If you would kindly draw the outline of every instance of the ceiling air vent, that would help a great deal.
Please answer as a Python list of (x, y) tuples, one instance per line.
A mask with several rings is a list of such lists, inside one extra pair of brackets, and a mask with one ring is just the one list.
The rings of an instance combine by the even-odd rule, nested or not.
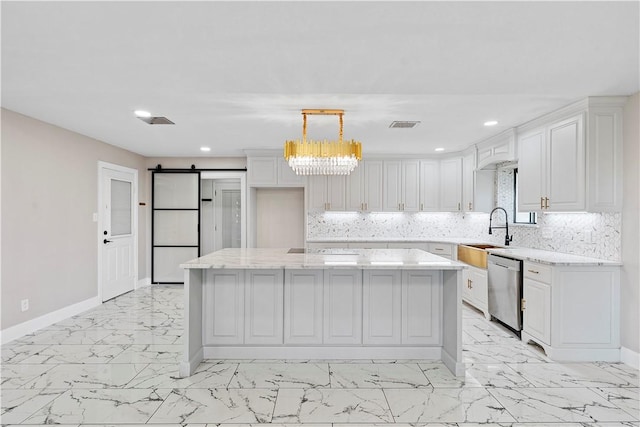
[(139, 117), (141, 120), (151, 125), (171, 125), (176, 124), (173, 122), (165, 117)]
[(389, 128), (412, 128), (416, 126), (421, 122), (419, 121), (394, 121), (390, 124)]

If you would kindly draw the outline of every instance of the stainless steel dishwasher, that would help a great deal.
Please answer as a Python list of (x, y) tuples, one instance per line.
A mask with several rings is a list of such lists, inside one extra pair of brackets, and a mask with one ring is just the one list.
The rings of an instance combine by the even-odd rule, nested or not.
[(491, 316), (512, 329), (519, 335), (522, 328), (522, 312), (521, 308), (522, 292), (522, 261), (493, 254), (489, 254), (488, 259), (488, 309)]

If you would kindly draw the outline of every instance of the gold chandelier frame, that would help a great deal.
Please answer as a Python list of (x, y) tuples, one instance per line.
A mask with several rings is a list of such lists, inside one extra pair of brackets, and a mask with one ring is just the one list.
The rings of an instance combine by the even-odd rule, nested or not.
[[(344, 110), (338, 109), (302, 109), (303, 129), (302, 140), (289, 140), (285, 142), (284, 151), (284, 157), (297, 174), (310, 175), (321, 175), (348, 174), (355, 168), (362, 157), (361, 143), (352, 139), (347, 141), (343, 140)], [(307, 140), (307, 115), (337, 115), (339, 119), (339, 135), (337, 141), (321, 141)]]

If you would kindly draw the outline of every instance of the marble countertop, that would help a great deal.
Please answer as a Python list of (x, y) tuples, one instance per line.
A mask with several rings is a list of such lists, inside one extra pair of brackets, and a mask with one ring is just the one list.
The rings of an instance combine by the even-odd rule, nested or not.
[(289, 248), (267, 249), (252, 248), (234, 249), (229, 248), (221, 250), (181, 264), (180, 267), (186, 269), (207, 269), (211, 268), (222, 269), (316, 269), (339, 268), (376, 269), (394, 269), (447, 270), (457, 270), (465, 268), (466, 264), (450, 260), (418, 249), (308, 249), (306, 253), (288, 253)]
[(479, 244), (490, 243), (479, 239), (472, 239), (464, 237), (453, 237), (449, 238), (445, 237), (433, 237), (435, 238), (422, 239), (400, 238), (342, 238), (320, 239), (308, 239), (306, 243), (330, 243), (334, 242), (339, 243), (345, 243), (352, 242), (357, 243), (361, 242), (406, 243), (440, 243), (463, 244)]
[(573, 265), (592, 266), (618, 266), (623, 265), (619, 262), (606, 260), (556, 252), (535, 249), (512, 247), (514, 248), (495, 248), (487, 249), (487, 252), (497, 255), (502, 255), (506, 257), (522, 260), (531, 261), (545, 264), (563, 266)]

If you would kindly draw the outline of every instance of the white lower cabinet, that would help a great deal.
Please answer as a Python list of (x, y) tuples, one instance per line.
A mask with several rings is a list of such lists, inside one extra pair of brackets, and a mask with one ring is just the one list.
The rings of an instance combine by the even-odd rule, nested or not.
[(463, 272), (463, 290), (462, 295), (464, 300), (478, 309), (483, 312), (486, 318), (490, 318), (488, 310), (488, 275), (487, 270), (482, 269), (471, 266), (468, 266)]
[(542, 346), (551, 359), (561, 361), (620, 361), (620, 272), (618, 266), (583, 266), (579, 265), (553, 266), (525, 261), (524, 268), (523, 297), (524, 301), (522, 342), (533, 341)]
[(442, 303), (441, 273), (432, 271), (365, 270), (363, 274), (363, 345), (437, 345), (441, 344), (442, 313), (440, 308)]
[(540, 343), (550, 345), (551, 341), (551, 288), (550, 284), (545, 283), (525, 277), (523, 285), (523, 297), (526, 302), (523, 308), (523, 330), (532, 337), (540, 340)]
[(360, 344), (362, 340), (362, 271), (349, 269), (324, 270), (324, 317), (323, 321), (324, 331), (323, 344)]
[(245, 311), (246, 315), (245, 330), (245, 344), (282, 344), (283, 340), (283, 270), (277, 269), (267, 269), (265, 270), (246, 270), (245, 275)]
[(206, 310), (204, 314), (204, 345), (217, 344), (243, 344), (244, 338), (244, 270), (208, 270), (204, 273), (207, 275), (203, 291), (204, 307), (211, 307), (211, 310)]
[(284, 344), (321, 344), (323, 338), (322, 334), (323, 312), (323, 270), (285, 270), (284, 289)]
[(401, 271), (397, 270), (364, 270), (363, 275), (363, 345), (378, 345), (401, 344), (402, 310), (402, 300)]
[(438, 271), (402, 271), (402, 302), (401, 306), (402, 316), (402, 336), (401, 343), (417, 345), (440, 345), (442, 338), (442, 317), (441, 308), (443, 303), (442, 286), (442, 273)]

